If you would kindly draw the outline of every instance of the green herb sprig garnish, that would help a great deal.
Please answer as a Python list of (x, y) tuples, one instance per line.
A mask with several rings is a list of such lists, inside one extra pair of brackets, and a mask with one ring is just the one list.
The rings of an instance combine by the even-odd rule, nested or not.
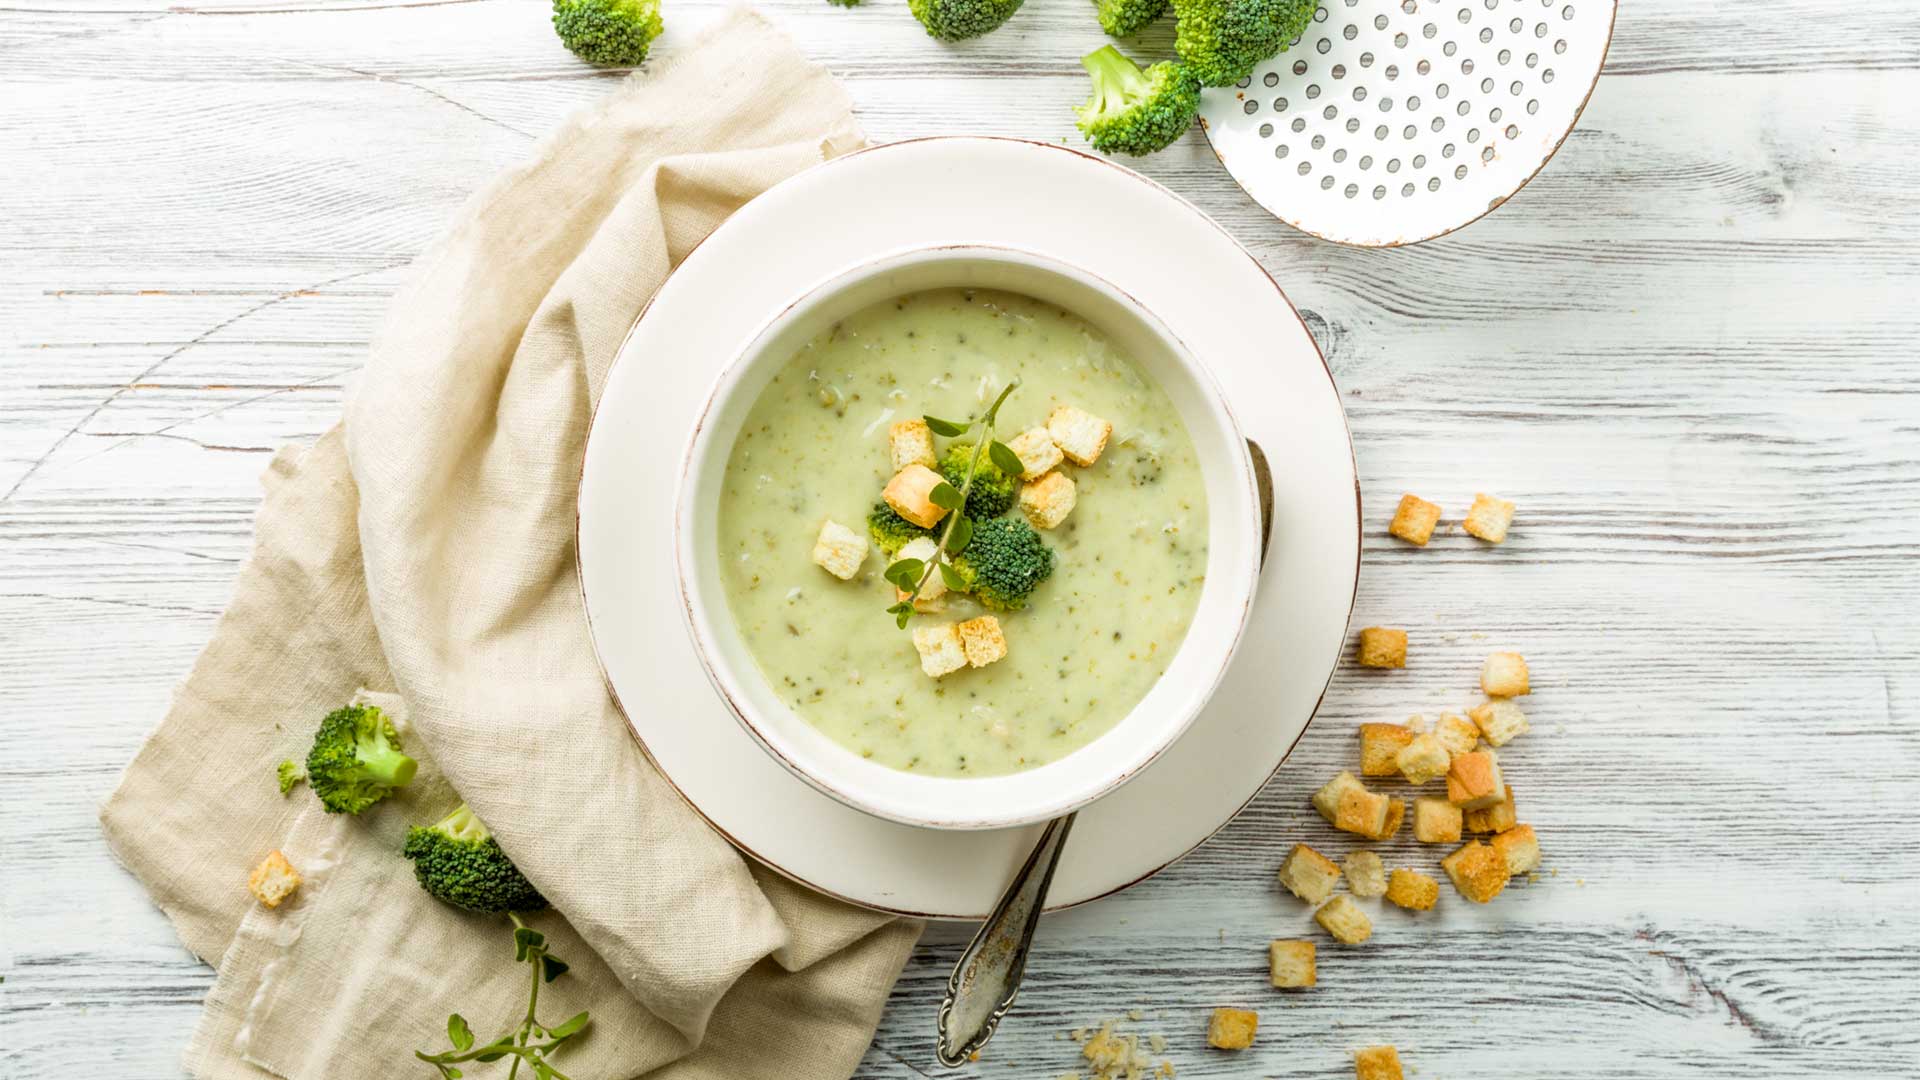
[(444, 1080), (459, 1080), (464, 1073), (455, 1065), (466, 1062), (490, 1063), (510, 1056), (514, 1059), (506, 1078), (513, 1080), (524, 1063), (535, 1080), (571, 1080), (547, 1061), (546, 1057), (586, 1028), (590, 1021), (589, 1013), (584, 1011), (555, 1026), (547, 1027), (536, 1022), (535, 1013), (542, 983), (549, 983), (568, 970), (568, 965), (547, 951), (544, 935), (526, 926), (517, 915), (510, 914), (514, 926), (515, 961), (531, 965), (529, 1002), (523, 1020), (515, 1027), (487, 1044), (475, 1046), (475, 1038), (465, 1019), (457, 1013), (448, 1016), (447, 1033), (454, 1050), (435, 1055), (416, 1051), (416, 1057), (436, 1067)]
[[(885, 610), (895, 616), (898, 628), (905, 629), (913, 613), (915, 600), (937, 571), (949, 590), (964, 592), (968, 582), (945, 559), (964, 551), (973, 536), (973, 522), (962, 513), (982, 460), (988, 460), (1008, 475), (1018, 476), (1023, 467), (1015, 451), (992, 437), (998, 410), (1017, 385), (1018, 381), (1007, 383), (978, 422), (982, 431), (959, 489), (942, 480), (928, 495), (931, 501), (949, 512), (931, 560), (904, 559), (892, 562), (882, 576), (908, 595)], [(956, 422), (925, 415), (924, 419), (932, 433), (948, 438), (960, 437), (973, 428), (975, 422)]]

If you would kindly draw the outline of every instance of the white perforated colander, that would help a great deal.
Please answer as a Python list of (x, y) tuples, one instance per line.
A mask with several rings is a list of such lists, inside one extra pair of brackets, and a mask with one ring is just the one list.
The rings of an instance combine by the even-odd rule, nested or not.
[(1208, 90), (1202, 98), (1201, 122), (1215, 151), (1240, 186), (1282, 221), (1326, 240), (1365, 246), (1390, 246), (1419, 242), (1454, 230), (1496, 208), (1535, 175), (1570, 132), (1594, 86), (1611, 38), (1617, 0), (1324, 0), (1307, 32), (1236, 87)]

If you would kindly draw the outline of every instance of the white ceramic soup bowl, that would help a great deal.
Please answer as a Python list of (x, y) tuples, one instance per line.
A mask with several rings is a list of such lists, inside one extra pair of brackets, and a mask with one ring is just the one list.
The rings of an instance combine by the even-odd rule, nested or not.
[[(1263, 548), (1258, 489), (1246, 441), (1211, 375), (1170, 331), (1131, 297), (1090, 273), (1041, 255), (1009, 248), (968, 245), (902, 251), (839, 273), (802, 294), (768, 323), (722, 372), (696, 423), (685, 456), (675, 507), (676, 573), (694, 648), (721, 697), (751, 737), (788, 770), (823, 792), (859, 810), (904, 824), (943, 829), (1000, 829), (1050, 819), (1086, 805), (1134, 777), (1180, 737), (1206, 703), (1229, 665), (1250, 612)], [(1101, 329), (1171, 399), (1198, 453), (1206, 483), (1209, 547), (1205, 581), (1189, 631), (1165, 673), (1134, 708), (1105, 734), (1055, 762), (1011, 775), (961, 778), (918, 775), (864, 760), (810, 725), (769, 687), (733, 618), (719, 571), (718, 509), (726, 464), (746, 415), (771, 377), (812, 337), (843, 317), (893, 296), (942, 287), (981, 287), (1016, 292), (1062, 307)], [(906, 634), (876, 612), (875, 631), (901, 634), (903, 664), (918, 664)], [(1018, 617), (1044, 618), (1043, 603)]]

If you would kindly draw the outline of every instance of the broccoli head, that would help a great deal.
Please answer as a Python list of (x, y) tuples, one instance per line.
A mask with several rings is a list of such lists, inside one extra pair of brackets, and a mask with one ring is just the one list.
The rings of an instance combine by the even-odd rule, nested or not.
[(966, 548), (951, 561), (967, 585), (967, 590), (986, 607), (997, 610), (1018, 610), (1024, 608), (1032, 591), (1050, 576), (1054, 568), (1054, 555), (1027, 521), (1014, 517), (979, 521)]
[(430, 827), (410, 828), (402, 854), (414, 863), (415, 875), (424, 890), (439, 900), (467, 910), (486, 913), (545, 909), (547, 901), (513, 864), (485, 826), (464, 803), (453, 812)]
[(1117, 37), (1126, 37), (1134, 35), (1163, 16), (1170, 7), (1171, 0), (1095, 0), (1096, 12), (1100, 25), (1107, 34)]
[(596, 65), (626, 67), (637, 66), (646, 59), (651, 45), (663, 29), (659, 0), (553, 0), (553, 26), (566, 47), (583, 60)]
[(289, 759), (281, 762), (277, 767), (277, 775), (279, 791), (284, 796), (288, 795), (295, 786), (305, 779), (305, 774), (293, 760)]
[(1083, 57), (1082, 63), (1092, 78), (1092, 94), (1085, 104), (1076, 108), (1079, 129), (1101, 153), (1141, 155), (1161, 150), (1181, 136), (1191, 125), (1198, 110), (1200, 85), (1186, 65), (1160, 61), (1144, 71), (1110, 44)]
[(910, 11), (931, 36), (941, 40), (954, 41), (980, 36), (995, 30), (1006, 21), (1021, 7), (1023, 0), (909, 0)]
[(308, 782), (328, 813), (358, 814), (410, 782), (417, 771), (417, 763), (401, 751), (400, 739), (390, 720), (375, 706), (354, 705), (335, 710), (322, 721), (306, 763)]
[[(1013, 505), (1016, 495), (1017, 478), (1001, 470), (989, 457), (983, 454), (965, 502), (965, 514), (978, 521), (1001, 516)], [(947, 481), (957, 489), (962, 487), (975, 452), (975, 443), (952, 443), (939, 460), (939, 470)]]
[(1229, 86), (1250, 75), (1257, 65), (1276, 54), (1307, 29), (1319, 0), (1172, 0), (1177, 21), (1176, 50), (1180, 58), (1205, 86)]
[(877, 547), (889, 555), (896, 553), (901, 547), (917, 538), (934, 535), (934, 530), (921, 527), (899, 515), (886, 501), (882, 500), (875, 503), (867, 518), (868, 532)]

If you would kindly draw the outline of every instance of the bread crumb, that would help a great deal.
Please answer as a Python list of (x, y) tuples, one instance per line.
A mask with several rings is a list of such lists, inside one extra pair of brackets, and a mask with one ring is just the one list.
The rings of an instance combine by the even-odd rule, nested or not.
[(1251, 1046), (1256, 1033), (1258, 1018), (1256, 1011), (1223, 1007), (1213, 1010), (1208, 1027), (1208, 1044), (1214, 1048), (1226, 1050), (1242, 1050)]
[(1355, 1053), (1355, 1080), (1404, 1080), (1402, 1069), (1395, 1047), (1387, 1045), (1364, 1048)]
[(1385, 869), (1378, 855), (1371, 851), (1358, 850), (1349, 853), (1344, 861), (1343, 869), (1353, 895), (1364, 898), (1378, 897), (1384, 894), (1387, 888)]
[(1489, 697), (1506, 698), (1530, 694), (1530, 680), (1528, 666), (1522, 655), (1516, 652), (1496, 652), (1489, 655), (1483, 665), (1481, 676), (1481, 687)]
[(1463, 527), (1468, 534), (1493, 544), (1503, 543), (1514, 516), (1515, 503), (1482, 493), (1476, 493), (1475, 499), (1464, 520)]
[(1390, 534), (1419, 546), (1426, 546), (1441, 515), (1441, 507), (1409, 493), (1402, 496), (1389, 527)]
[(1316, 985), (1316, 948), (1313, 942), (1300, 940), (1272, 940), (1269, 947), (1270, 983), (1277, 988), (1310, 988)]
[(1406, 667), (1407, 643), (1407, 634), (1405, 630), (1380, 627), (1366, 627), (1360, 632), (1358, 659), (1362, 666), (1373, 668), (1402, 668)]
[(295, 892), (302, 883), (303, 878), (280, 850), (276, 849), (268, 854), (262, 862), (251, 871), (248, 880), (249, 891), (264, 905), (270, 908), (276, 908)]
[(1361, 944), (1371, 936), (1371, 922), (1348, 895), (1336, 895), (1315, 913), (1314, 920), (1337, 940), (1345, 944)]
[(1404, 909), (1418, 911), (1430, 910), (1436, 903), (1439, 889), (1437, 880), (1424, 874), (1404, 869), (1395, 869), (1389, 876), (1388, 886), (1385, 895), (1387, 900)]

